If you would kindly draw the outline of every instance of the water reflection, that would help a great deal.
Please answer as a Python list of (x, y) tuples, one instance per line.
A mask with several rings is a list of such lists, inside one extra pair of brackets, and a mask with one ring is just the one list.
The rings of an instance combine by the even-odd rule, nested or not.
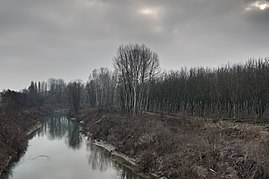
[(46, 123), (44, 124), (43, 128), (38, 131), (37, 134), (39, 137), (46, 136), (50, 140), (58, 140), (65, 139), (65, 141), (68, 146), (69, 147), (73, 149), (80, 149), (82, 140), (82, 135), (81, 137), (80, 132), (81, 128), (78, 122), (71, 121), (62, 116), (55, 116), (52, 118), (48, 118)]
[[(52, 116), (48, 117), (44, 126), (33, 135), (32, 139), (30, 139), (28, 148), (24, 155), (18, 160), (20, 161), (14, 163), (9, 172), (2, 176), (3, 179), (32, 179), (36, 178), (45, 179), (62, 178), (66, 179), (77, 178), (84, 179), (88, 178), (95, 179), (99, 178), (106, 179), (110, 178), (117, 179), (142, 179), (130, 170), (115, 162), (111, 158), (110, 154), (94, 144), (80, 133), (81, 128), (78, 122), (70, 121), (66, 117), (57, 115), (59, 116)], [(42, 175), (46, 174), (46, 176)]]
[(117, 170), (119, 176), (121, 176), (121, 179), (140, 179), (140, 177), (139, 177), (129, 169), (111, 160), (111, 155), (107, 152), (105, 152), (99, 147), (90, 142), (87, 143), (87, 149), (92, 152), (90, 154), (89, 152), (88, 160), (89, 166), (91, 166), (93, 170), (105, 171), (111, 166)]

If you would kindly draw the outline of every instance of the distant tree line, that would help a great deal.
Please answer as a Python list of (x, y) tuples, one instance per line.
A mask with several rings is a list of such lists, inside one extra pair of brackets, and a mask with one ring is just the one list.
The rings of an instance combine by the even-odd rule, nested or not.
[(116, 107), (127, 113), (131, 113), (135, 114), (139, 112), (150, 111), (164, 113), (176, 113), (180, 112), (187, 115), (198, 116), (210, 116), (232, 118), (242, 118), (255, 116), (260, 119), (267, 109), (269, 102), (269, 64), (267, 58), (251, 59), (243, 64), (227, 65), (216, 68), (210, 68), (200, 67), (187, 69), (183, 68), (177, 71), (161, 72), (159, 68), (159, 59), (157, 54), (144, 45), (131, 44), (120, 46), (113, 60), (114, 67), (114, 71), (110, 71), (104, 67), (99, 70), (94, 70), (86, 86), (87, 93), (91, 107), (106, 108)]
[(25, 93), (21, 93), (14, 91), (10, 90), (6, 90), (1, 93), (1, 97), (0, 114), (8, 115), (13, 114), (15, 114), (19, 112), (25, 108), (27, 104), (27, 96)]
[(267, 110), (269, 102), (269, 64), (267, 58), (251, 59), (243, 64), (227, 65), (216, 68), (210, 68), (200, 67), (187, 69), (183, 68), (177, 71), (171, 71), (165, 72), (160, 70), (159, 63), (159, 59), (158, 54), (144, 45), (133, 44), (121, 45), (118, 49), (116, 55), (113, 59), (114, 71), (107, 68), (94, 69), (89, 76), (89, 80), (84, 84), (81, 80), (77, 80), (67, 83), (62, 79), (49, 79), (48, 82), (31, 82), (29, 87), (21, 92), (16, 92), (8, 90), (2, 92), (2, 105), (6, 109), (10, 108), (14, 109), (14, 105), (29, 106), (37, 106), (45, 104), (68, 104), (74, 113), (78, 113), (81, 106), (110, 110), (114, 108), (123, 110), (122, 112), (134, 115), (145, 111), (149, 111), (163, 113), (181, 113), (194, 116), (209, 116), (233, 118), (243, 118), (253, 116), (261, 118)]
[(173, 113), (174, 112), (184, 112), (190, 115), (204, 116), (213, 115), (218, 117), (243, 118), (255, 114), (257, 118), (261, 118), (268, 106), (269, 92), (269, 68), (268, 59), (264, 58), (265, 59), (252, 59), (243, 64), (231, 65), (233, 66), (228, 65), (214, 69), (205, 68), (201, 67), (197, 68), (192, 68), (188, 70), (183, 68), (179, 71), (173, 71), (166, 73), (164, 73), (157, 78), (155, 80), (151, 87), (150, 94), (150, 104), (147, 110)]

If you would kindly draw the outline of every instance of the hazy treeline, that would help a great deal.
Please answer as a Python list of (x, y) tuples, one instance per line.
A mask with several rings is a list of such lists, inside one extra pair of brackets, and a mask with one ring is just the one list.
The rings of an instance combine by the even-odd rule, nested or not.
[(183, 68), (177, 71), (161, 72), (159, 65), (159, 59), (158, 55), (145, 45), (131, 44), (127, 45), (122, 45), (118, 48), (117, 53), (113, 60), (114, 70), (106, 68), (94, 69), (89, 76), (89, 80), (85, 83), (80, 80), (77, 80), (67, 83), (62, 79), (49, 79), (48, 82), (31, 82), (29, 88), (20, 93), (9, 91), (2, 92), (3, 100), (3, 104), (15, 105), (9, 102), (9, 95), (14, 96), (15, 100), (22, 100), (19, 104), (24, 103), (30, 106), (37, 106), (44, 103), (53, 104), (69, 104), (75, 113), (77, 113), (81, 105), (96, 108), (108, 109), (116, 108), (121, 109), (123, 112), (136, 114), (145, 111), (151, 111), (165, 113), (174, 113), (181, 112), (188, 115), (206, 116), (229, 117), (238, 118), (250, 116), (262, 117), (267, 108), (269, 100), (269, 65), (268, 58), (252, 59), (243, 64), (228, 65), (217, 68), (208, 68), (200, 67), (187, 69)]

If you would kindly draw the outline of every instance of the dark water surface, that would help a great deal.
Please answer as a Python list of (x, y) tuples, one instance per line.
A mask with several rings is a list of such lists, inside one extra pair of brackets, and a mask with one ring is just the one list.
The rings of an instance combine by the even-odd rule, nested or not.
[(8, 172), (1, 178), (8, 179), (142, 179), (130, 170), (113, 161), (108, 152), (93, 144), (93, 143), (80, 133), (80, 127), (79, 123), (68, 120), (65, 116), (49, 116), (42, 128), (37, 131), (29, 141), (29, 145), (24, 155), (20, 158), (18, 162), (15, 162)]

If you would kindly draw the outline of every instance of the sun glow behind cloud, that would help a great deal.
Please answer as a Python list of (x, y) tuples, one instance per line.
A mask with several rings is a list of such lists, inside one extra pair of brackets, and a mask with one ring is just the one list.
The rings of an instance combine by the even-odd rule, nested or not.
[(146, 9), (141, 9), (140, 12), (141, 14), (148, 15), (153, 15), (157, 13), (152, 9), (148, 8), (144, 8)]
[(147, 7), (148, 8), (143, 8), (139, 9), (138, 13), (141, 15), (157, 20), (159, 20), (161, 13), (161, 8)]
[(268, 9), (269, 7), (269, 2), (265, 0), (260, 0), (249, 4), (247, 8), (245, 9), (247, 10), (251, 10), (255, 8), (255, 9), (264, 10)]
[(164, 31), (164, 28), (162, 24), (162, 18), (164, 11), (164, 9), (160, 7), (145, 7), (138, 9), (138, 14), (144, 18), (146, 18), (150, 23), (148, 25), (150, 28), (152, 32), (156, 33), (160, 33)]

